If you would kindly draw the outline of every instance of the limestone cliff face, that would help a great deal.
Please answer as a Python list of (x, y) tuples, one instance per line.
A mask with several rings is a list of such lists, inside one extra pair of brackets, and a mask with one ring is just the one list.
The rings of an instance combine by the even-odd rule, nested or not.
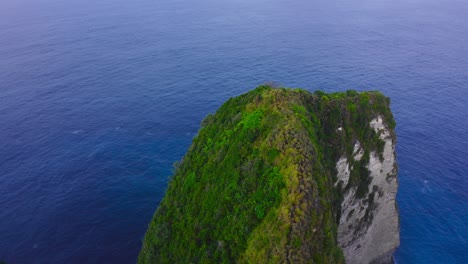
[(395, 199), (397, 189), (394, 122), (389, 106), (390, 100), (378, 92), (361, 92), (351, 91), (327, 94), (320, 91), (312, 93), (298, 89), (276, 89), (266, 86), (262, 86), (239, 97), (229, 99), (215, 114), (207, 116), (187, 153), (176, 169), (167, 191), (148, 228), (139, 257), (139, 263), (370, 263), (391, 263), (393, 252), (399, 243), (398, 216)]
[[(395, 138), (389, 130), (388, 125), (384, 124), (382, 117), (378, 116), (371, 120), (369, 125), (379, 135), (379, 139), (385, 143), (383, 151), (380, 155), (374, 151), (369, 152), (369, 162), (366, 166), (370, 173), (371, 180), (367, 190), (368, 194), (364, 197), (356, 197), (356, 187), (346, 188), (340, 188), (343, 193), (344, 198), (341, 204), (341, 215), (338, 228), (338, 242), (343, 251), (347, 263), (393, 263), (392, 254), (399, 245), (399, 219), (396, 202), (396, 195), (398, 186), (397, 177), (397, 168), (395, 158)], [(343, 155), (336, 164), (338, 182), (343, 181), (342, 186), (347, 186), (349, 180), (350, 172), (356, 168), (351, 167), (347, 156)], [(356, 141), (353, 150), (352, 159), (360, 161), (365, 152), (359, 141)]]

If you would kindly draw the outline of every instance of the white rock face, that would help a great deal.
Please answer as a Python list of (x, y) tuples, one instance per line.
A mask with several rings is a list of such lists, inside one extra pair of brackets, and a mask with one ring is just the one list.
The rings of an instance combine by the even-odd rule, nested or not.
[[(382, 161), (375, 151), (370, 153), (368, 168), (370, 172), (371, 182), (368, 187), (369, 194), (362, 198), (356, 197), (356, 187), (350, 188), (343, 196), (340, 222), (338, 228), (338, 241), (343, 251), (347, 263), (352, 264), (357, 263), (361, 264), (372, 263), (393, 263), (392, 256), (394, 251), (399, 245), (399, 218), (396, 203), (396, 196), (398, 184), (396, 175), (397, 171), (395, 160), (395, 143), (392, 139), (389, 131), (380, 116), (370, 121), (370, 126), (379, 134), (379, 138), (385, 142)], [(342, 156), (337, 164), (338, 178), (337, 183), (341, 180), (346, 184), (341, 185), (345, 188), (349, 180), (350, 170), (347, 158)], [(353, 156), (355, 160), (360, 160), (365, 152), (357, 141), (354, 147)], [(373, 196), (373, 202), (369, 202), (369, 196)]]
[(364, 153), (364, 150), (363, 150), (359, 141), (357, 141), (354, 146), (353, 152), (354, 158), (354, 160), (359, 160), (357, 161), (361, 160)]
[[(342, 186), (343, 188), (347, 186), (348, 182), (349, 182), (350, 170), (349, 164), (347, 159), (346, 156), (342, 156), (336, 165), (337, 173), (337, 181), (336, 181), (334, 186), (336, 187), (339, 183), (341, 181), (343, 182)], [(362, 149), (359, 141), (357, 141), (354, 146), (353, 154), (354, 156), (354, 160), (361, 160), (364, 150)]]
[(344, 188), (348, 183), (350, 174), (349, 165), (346, 157), (341, 157), (339, 161), (337, 162), (336, 167), (338, 173), (337, 174), (337, 178), (338, 178), (335, 184), (335, 188), (341, 180), (343, 183), (342, 187), (343, 186)]

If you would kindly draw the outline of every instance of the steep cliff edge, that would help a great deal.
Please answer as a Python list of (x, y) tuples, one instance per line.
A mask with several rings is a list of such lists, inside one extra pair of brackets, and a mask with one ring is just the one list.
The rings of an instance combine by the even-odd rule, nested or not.
[(391, 263), (393, 251), (399, 245), (399, 223), (395, 199), (397, 188), (397, 168), (395, 162), (395, 124), (389, 108), (389, 99), (378, 92), (354, 92), (325, 94), (319, 91), (312, 94), (303, 90), (278, 89), (262, 86), (250, 92), (229, 100), (214, 114), (207, 117), (184, 158), (177, 166), (166, 193), (149, 226), (139, 258), (139, 263), (218, 263), (222, 262), (263, 263)]

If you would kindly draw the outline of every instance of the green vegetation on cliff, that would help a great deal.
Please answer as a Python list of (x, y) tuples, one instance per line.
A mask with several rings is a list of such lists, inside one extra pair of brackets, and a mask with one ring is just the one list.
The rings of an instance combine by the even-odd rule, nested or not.
[[(238, 97), (229, 99), (215, 114), (207, 117), (183, 160), (178, 164), (165, 196), (149, 226), (139, 258), (139, 263), (278, 263), (283, 262), (344, 263), (343, 255), (337, 243), (337, 224), (341, 195), (333, 186), (336, 180), (335, 164), (342, 153), (352, 156), (354, 142), (359, 139), (365, 150), (378, 150), (381, 154), (383, 146), (377, 135), (369, 126), (369, 121), (378, 114), (394, 127), (394, 122), (389, 107), (389, 99), (378, 92), (361, 92), (351, 91), (327, 94), (317, 90), (314, 94), (298, 89), (276, 89), (266, 86), (262, 86)], [(353, 170), (348, 187), (357, 186), (358, 195), (366, 196), (369, 178), (366, 158), (359, 161), (351, 161), (358, 170)]]

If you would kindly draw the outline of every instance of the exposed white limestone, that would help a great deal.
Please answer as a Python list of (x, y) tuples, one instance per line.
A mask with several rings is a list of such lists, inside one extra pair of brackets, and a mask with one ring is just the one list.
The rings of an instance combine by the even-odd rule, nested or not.
[(353, 152), (354, 158), (354, 160), (359, 160), (357, 161), (361, 160), (362, 157), (364, 153), (364, 149), (361, 146), (360, 142), (358, 141), (357, 140), (354, 146)]
[(337, 162), (336, 167), (338, 173), (337, 174), (337, 180), (335, 184), (335, 188), (341, 180), (343, 183), (343, 187), (347, 186), (349, 179), (350, 174), (349, 165), (346, 157), (341, 157), (339, 161)]
[[(347, 263), (391, 263), (393, 251), (399, 244), (399, 221), (395, 198), (398, 185), (396, 176), (395, 153), (395, 145), (390, 133), (380, 116), (370, 121), (370, 126), (379, 134), (379, 138), (385, 142), (383, 154), (383, 159), (381, 160), (379, 154), (374, 151), (369, 154), (369, 163), (368, 168), (370, 173), (371, 181), (368, 187), (369, 194), (362, 198), (356, 197), (356, 188), (354, 187), (348, 190), (344, 195), (341, 212), (341, 216), (338, 229), (338, 241), (343, 250), (345, 257)], [(343, 179), (349, 180), (350, 171), (346, 158), (344, 156), (337, 162), (338, 180)], [(355, 160), (361, 160), (364, 151), (358, 141), (354, 147), (353, 155)]]
[[(337, 175), (337, 181), (336, 181), (334, 186), (336, 187), (339, 183), (341, 181), (343, 182), (342, 186), (344, 189), (347, 185), (349, 181), (350, 172), (350, 168), (348, 160), (346, 156), (342, 156), (339, 160), (336, 165)], [(355, 160), (359, 160), (361, 159), (364, 152), (364, 150), (362, 149), (359, 141), (356, 141), (353, 152), (354, 158)]]

